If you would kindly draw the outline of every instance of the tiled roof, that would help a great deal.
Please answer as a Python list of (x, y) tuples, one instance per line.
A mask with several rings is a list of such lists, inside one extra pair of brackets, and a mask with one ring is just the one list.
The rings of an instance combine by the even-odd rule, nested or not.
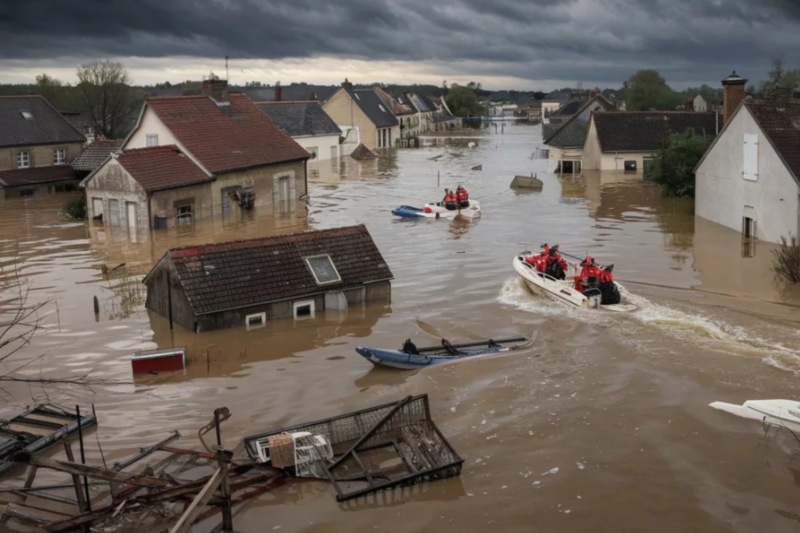
[(668, 136), (681, 133), (692, 128), (696, 133), (715, 138), (718, 130), (716, 113), (648, 111), (635, 112), (598, 112), (593, 115), (602, 152), (654, 152), (660, 149)]
[(245, 95), (230, 94), (230, 105), (219, 106), (206, 96), (147, 99), (146, 103), (170, 130), (180, 143), (210, 171), (216, 174), (254, 167), (309, 158), (309, 153), (262, 113), (260, 109)]
[(122, 140), (96, 140), (87, 146), (81, 154), (73, 160), (71, 165), (74, 170), (84, 172), (89, 172), (93, 171), (101, 165), (113, 153), (119, 150), (123, 142)]
[(353, 159), (360, 160), (366, 160), (377, 159), (378, 156), (370, 150), (362, 143), (357, 146), (350, 155)]
[(796, 178), (800, 183), (800, 101), (776, 100), (746, 100), (745, 104), (774, 148), (778, 152)]
[(292, 136), (341, 135), (341, 130), (317, 101), (307, 101), (305, 102), (257, 102), (256, 104), (267, 116), (287, 133)]
[(86, 141), (85, 137), (79, 132), (57, 111), (42, 96), (1, 96), (0, 101), (0, 146), (16, 146), (73, 143), (81, 143)]
[(548, 131), (545, 124), (543, 127), (545, 144), (552, 147), (563, 148), (584, 146), (592, 111), (604, 110), (608, 111), (614, 109), (613, 104), (606, 99), (602, 95), (598, 95), (588, 101), (567, 121), (559, 126)]
[[(230, 309), (244, 308), (285, 299), (296, 298), (327, 291), (361, 287), (366, 283), (391, 279), (393, 276), (365, 226), (354, 226), (249, 240), (174, 249), (168, 251), (165, 256), (174, 263), (178, 277), (195, 315), (214, 313)], [(328, 253), (341, 278), (340, 282), (318, 286), (304, 258)]]
[(179, 151), (176, 146), (168, 145), (146, 148), (125, 150), (116, 159), (134, 179), (148, 192), (175, 188), (213, 180), (214, 178), (208, 176), (190, 159)]
[(78, 179), (71, 167), (67, 165), (56, 165), (58, 166), (40, 167), (8, 170), (0, 172), (0, 185), (10, 187), (41, 184)]
[(377, 128), (383, 128), (395, 126), (399, 124), (398, 120), (394, 114), (383, 103), (377, 94), (373, 89), (362, 89), (349, 91), (350, 96), (373, 123)]
[(416, 111), (412, 105), (407, 101), (403, 95), (392, 95), (379, 87), (374, 87), (373, 89), (386, 108), (390, 109), (396, 116), (414, 114)]

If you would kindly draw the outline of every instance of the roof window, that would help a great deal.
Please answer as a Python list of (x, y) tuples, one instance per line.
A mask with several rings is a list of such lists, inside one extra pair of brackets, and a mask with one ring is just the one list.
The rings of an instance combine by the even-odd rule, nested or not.
[(360, 98), (357, 93), (353, 93), (356, 99), (360, 100)]
[(381, 111), (386, 112), (386, 110), (380, 103), (379, 105), (379, 109), (380, 107)]
[(316, 281), (317, 285), (322, 285), (340, 282), (341, 278), (332, 260), (328, 254), (310, 256), (304, 259)]
[(31, 112), (27, 110), (21, 110), (20, 112), (25, 120), (33, 120), (33, 116)]

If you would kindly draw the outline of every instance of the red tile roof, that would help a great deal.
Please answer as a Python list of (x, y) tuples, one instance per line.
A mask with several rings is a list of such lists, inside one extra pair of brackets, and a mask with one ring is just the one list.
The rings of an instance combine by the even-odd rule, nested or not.
[(172, 145), (126, 150), (119, 155), (117, 160), (134, 179), (148, 192), (180, 187), (213, 180), (215, 178), (209, 176), (188, 157), (179, 151), (177, 147)]
[(0, 186), (13, 187), (29, 185), (33, 185), (78, 179), (71, 167), (67, 165), (57, 165), (59, 166), (40, 167), (8, 170), (0, 172)]
[(219, 106), (206, 96), (162, 98), (147, 99), (147, 104), (172, 132), (182, 145), (210, 171), (216, 174), (254, 167), (309, 158), (309, 153), (266, 116), (261, 111), (247, 96), (233, 93), (230, 97), (230, 105)]
[[(321, 293), (330, 290), (343, 290), (393, 278), (392, 273), (364, 225), (353, 226), (248, 240), (187, 247), (167, 250), (164, 260), (171, 261), (195, 315), (219, 312), (223, 310), (249, 307), (269, 302)], [(328, 253), (342, 281), (321, 286), (317, 284), (304, 258)], [(148, 284), (150, 273), (142, 282)], [(151, 273), (160, 267), (156, 265)]]

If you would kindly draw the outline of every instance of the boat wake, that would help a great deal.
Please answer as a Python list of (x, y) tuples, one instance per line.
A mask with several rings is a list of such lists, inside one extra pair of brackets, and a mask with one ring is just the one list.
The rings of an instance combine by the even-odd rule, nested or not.
[(624, 300), (637, 306), (637, 310), (629, 313), (613, 313), (570, 307), (532, 294), (517, 277), (508, 280), (503, 286), (497, 301), (518, 310), (545, 316), (559, 316), (600, 326), (612, 325), (624, 335), (626, 344), (631, 338), (629, 326), (637, 326), (656, 330), (677, 340), (694, 344), (709, 350), (747, 357), (758, 357), (768, 364), (785, 371), (800, 373), (800, 346), (789, 346), (758, 336), (748, 329), (706, 316), (692, 309), (684, 310), (653, 302), (645, 297), (631, 293), (623, 289), (622, 294)]

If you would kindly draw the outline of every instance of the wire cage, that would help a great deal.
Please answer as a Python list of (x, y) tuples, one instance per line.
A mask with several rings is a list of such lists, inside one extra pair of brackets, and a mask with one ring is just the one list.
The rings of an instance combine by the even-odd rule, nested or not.
[[(319, 436), (330, 444), (333, 457), (319, 459), (314, 466), (314, 471), (322, 470), (337, 492), (337, 501), (344, 501), (384, 489), (458, 476), (464, 460), (458, 455), (431, 419), (428, 397), (424, 395), (410, 396), (400, 401), (377, 406), (317, 421), (247, 437), (244, 440), (246, 450), (251, 459), (263, 462), (271, 461), (263, 451), (270, 439), (278, 435), (306, 432), (312, 436)], [(299, 475), (289, 467), (286, 471)]]

